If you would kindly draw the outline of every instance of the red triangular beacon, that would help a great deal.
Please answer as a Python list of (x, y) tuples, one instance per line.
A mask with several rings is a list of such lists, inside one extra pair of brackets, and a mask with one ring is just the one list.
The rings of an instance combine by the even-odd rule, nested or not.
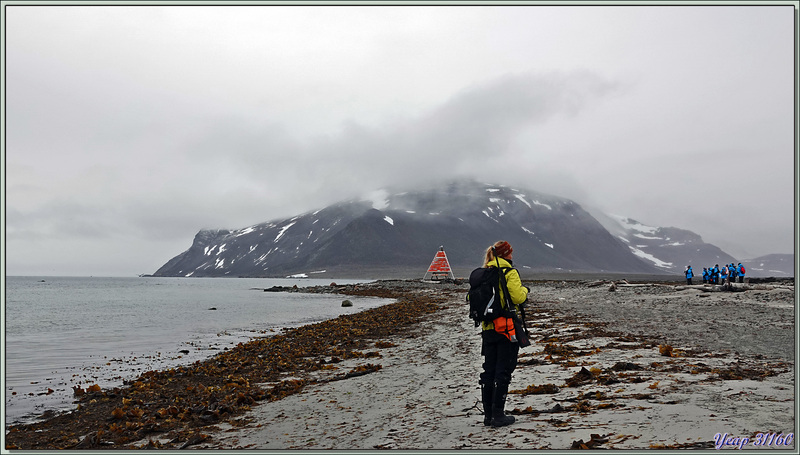
[(423, 280), (433, 280), (454, 279), (454, 275), (452, 271), (443, 247), (442, 245), (437, 252), (424, 277)]

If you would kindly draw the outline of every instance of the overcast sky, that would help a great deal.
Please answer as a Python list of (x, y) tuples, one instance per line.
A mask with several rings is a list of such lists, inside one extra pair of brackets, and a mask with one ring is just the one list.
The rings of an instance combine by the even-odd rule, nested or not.
[(650, 225), (690, 229), (739, 259), (794, 251), (795, 146), (794, 142), (795, 30), (793, 5), (779, 6), (203, 6), (9, 6), (5, 8), (5, 257), (8, 275), (70, 275), (125, 276), (152, 272), (188, 247), (200, 228), (239, 228), (307, 212), (384, 187), (447, 178), (472, 178), (554, 194)]

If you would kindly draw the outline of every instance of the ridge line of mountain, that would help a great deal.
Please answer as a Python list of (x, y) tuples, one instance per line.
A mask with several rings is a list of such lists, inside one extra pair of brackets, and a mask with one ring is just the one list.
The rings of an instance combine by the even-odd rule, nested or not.
[[(531, 190), (469, 181), (450, 181), (438, 186), (410, 189), (397, 188), (372, 192), (369, 199), (344, 201), (288, 218), (261, 223), (241, 229), (203, 229), (197, 233), (190, 248), (171, 259), (156, 271), (152, 276), (205, 276), (278, 277), (315, 274), (321, 276), (345, 273), (368, 275), (370, 271), (418, 270), (421, 278), (439, 247), (444, 247), (451, 267), (464, 273), (478, 266), (486, 247), (500, 239), (509, 241), (515, 248), (515, 265), (521, 272), (586, 273), (613, 273), (655, 275), (681, 275), (686, 265), (693, 264), (696, 276), (701, 267), (740, 262), (691, 231), (675, 228), (649, 227), (628, 218), (606, 215), (593, 210), (593, 215), (572, 200)], [(793, 254), (791, 272), (787, 274), (786, 267), (775, 276), (793, 276)]]

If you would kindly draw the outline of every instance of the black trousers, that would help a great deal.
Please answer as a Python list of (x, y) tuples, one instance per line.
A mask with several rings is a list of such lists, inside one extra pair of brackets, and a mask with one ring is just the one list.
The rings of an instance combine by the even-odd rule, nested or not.
[(484, 331), (482, 334), (482, 349), (481, 353), (484, 357), (483, 370), (480, 376), (480, 384), (496, 384), (499, 386), (507, 386), (511, 383), (512, 374), (517, 365), (517, 358), (519, 350), (519, 344), (510, 342), (505, 336), (493, 331)]

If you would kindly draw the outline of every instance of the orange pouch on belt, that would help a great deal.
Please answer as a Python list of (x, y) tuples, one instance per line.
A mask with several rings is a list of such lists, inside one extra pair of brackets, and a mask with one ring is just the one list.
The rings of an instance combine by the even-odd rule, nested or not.
[(503, 335), (507, 338), (512, 342), (517, 342), (516, 333), (514, 325), (512, 318), (500, 317), (492, 321), (494, 326), (495, 331)]

